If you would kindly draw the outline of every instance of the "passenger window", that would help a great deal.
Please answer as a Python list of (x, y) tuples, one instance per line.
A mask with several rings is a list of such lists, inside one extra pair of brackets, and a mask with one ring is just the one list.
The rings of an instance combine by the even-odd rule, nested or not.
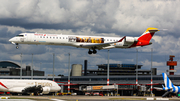
[(61, 40), (61, 37), (60, 38)]
[(57, 39), (59, 38), (57, 37), (56, 37)]

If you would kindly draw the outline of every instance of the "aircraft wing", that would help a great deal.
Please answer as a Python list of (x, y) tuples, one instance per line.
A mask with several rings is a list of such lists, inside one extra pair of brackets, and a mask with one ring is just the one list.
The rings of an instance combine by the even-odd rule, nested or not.
[(9, 89), (10, 92), (14, 92), (23, 93), (28, 93), (37, 92), (41, 93), (42, 91), (42, 89), (41, 85), (37, 86), (35, 84), (35, 86), (21, 87), (14, 87)]
[(43, 89), (41, 85), (36, 86), (35, 84), (35, 86), (31, 86), (24, 88), (25, 89), (21, 92), (26, 93), (30, 93), (35, 92), (42, 93)]
[(153, 87), (154, 89), (159, 90), (163, 90), (163, 88), (155, 87)]
[(88, 49), (93, 48), (100, 49), (98, 50), (103, 49), (103, 47), (107, 47), (112, 45), (111, 44), (119, 42), (123, 42), (122, 41), (126, 36), (123, 37), (123, 38), (118, 41), (106, 43), (80, 43), (76, 44), (76, 46), (84, 48), (88, 48)]

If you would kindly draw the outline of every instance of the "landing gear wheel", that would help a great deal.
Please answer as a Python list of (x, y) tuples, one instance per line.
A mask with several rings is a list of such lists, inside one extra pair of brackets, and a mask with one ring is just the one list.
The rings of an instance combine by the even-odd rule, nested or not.
[(89, 49), (88, 54), (92, 54), (92, 51), (90, 50)]
[(16, 50), (17, 49), (20, 47), (16, 46)]
[(93, 54), (96, 54), (98, 52), (95, 50), (93, 50)]

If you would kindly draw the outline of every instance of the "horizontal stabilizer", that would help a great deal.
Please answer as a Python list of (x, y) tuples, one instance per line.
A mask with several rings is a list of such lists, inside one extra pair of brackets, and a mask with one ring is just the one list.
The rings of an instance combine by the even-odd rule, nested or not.
[(154, 89), (161, 90), (163, 90), (163, 88), (154, 87)]
[(157, 28), (150, 27), (148, 29), (147, 27), (146, 33), (148, 30), (151, 34), (151, 32), (156, 32), (160, 30)]

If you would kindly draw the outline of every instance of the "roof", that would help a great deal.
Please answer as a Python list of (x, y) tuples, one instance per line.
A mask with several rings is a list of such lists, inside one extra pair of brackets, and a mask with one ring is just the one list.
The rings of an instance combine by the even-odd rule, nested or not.
[(19, 68), (21, 67), (17, 64), (13, 62), (9, 61), (0, 61), (0, 67), (4, 68), (11, 67), (15, 68)]

